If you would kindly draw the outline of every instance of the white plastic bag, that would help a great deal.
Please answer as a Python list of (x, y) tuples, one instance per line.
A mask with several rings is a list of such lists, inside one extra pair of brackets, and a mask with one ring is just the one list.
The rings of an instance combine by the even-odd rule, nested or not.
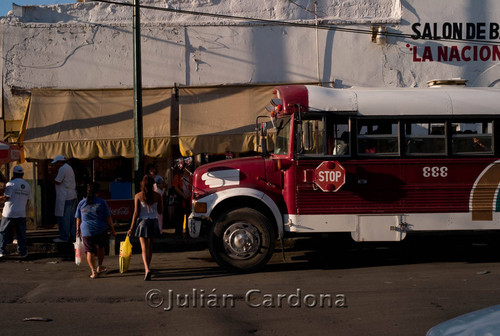
[(74, 243), (75, 257), (75, 261), (76, 265), (80, 265), (82, 256), (84, 255), (84, 245), (81, 238), (79, 237), (77, 237), (75, 242)]

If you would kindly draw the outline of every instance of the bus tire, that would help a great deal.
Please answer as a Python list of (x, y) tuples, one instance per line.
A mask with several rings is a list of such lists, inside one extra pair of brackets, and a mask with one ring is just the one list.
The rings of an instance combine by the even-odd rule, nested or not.
[(211, 255), (218, 264), (231, 270), (243, 272), (255, 271), (265, 265), (269, 260), (273, 254), (276, 237), (275, 232), (272, 228), (270, 222), (262, 213), (250, 208), (242, 208), (230, 211), (218, 217), (215, 221), (211, 230), (208, 243)]

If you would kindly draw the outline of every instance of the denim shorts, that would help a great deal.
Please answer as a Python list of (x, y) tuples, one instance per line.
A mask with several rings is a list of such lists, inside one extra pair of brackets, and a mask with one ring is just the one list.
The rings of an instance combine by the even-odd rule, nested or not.
[(156, 218), (140, 218), (138, 221), (137, 227), (135, 231), (135, 236), (138, 237), (150, 238), (157, 237), (161, 235), (159, 230), (158, 223), (158, 219)]

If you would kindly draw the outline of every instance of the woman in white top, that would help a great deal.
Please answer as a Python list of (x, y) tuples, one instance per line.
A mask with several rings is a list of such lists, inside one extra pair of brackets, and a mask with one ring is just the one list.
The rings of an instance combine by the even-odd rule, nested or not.
[(142, 251), (142, 255), (145, 271), (145, 275), (144, 280), (149, 281), (151, 278), (151, 271), (149, 267), (152, 259), (153, 238), (160, 235), (158, 224), (158, 215), (161, 215), (163, 210), (160, 194), (154, 191), (154, 178), (146, 174), (141, 182), (141, 191), (135, 195), (134, 202), (135, 206), (130, 230), (126, 233), (129, 237), (133, 232), (136, 237), (139, 237)]
[[(147, 167), (146, 171), (149, 175), (153, 177), (155, 183), (154, 184), (154, 191), (160, 194), (162, 197), (161, 202), (163, 206), (163, 197), (164, 191), (166, 186), (165, 181), (161, 176), (157, 174), (158, 170), (155, 164), (149, 164)], [(158, 225), (160, 232), (160, 234), (163, 228), (163, 217), (160, 213), (158, 216)]]

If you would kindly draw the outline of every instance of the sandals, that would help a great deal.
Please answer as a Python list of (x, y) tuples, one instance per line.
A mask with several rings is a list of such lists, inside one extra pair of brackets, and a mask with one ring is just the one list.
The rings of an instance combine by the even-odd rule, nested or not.
[(97, 272), (98, 274), (102, 273), (107, 272), (107, 268), (103, 266), (98, 266), (97, 268)]
[(102, 266), (98, 266), (96, 270), (95, 268), (90, 276), (91, 280), (92, 279), (98, 278), (101, 273), (107, 272), (107, 268)]

